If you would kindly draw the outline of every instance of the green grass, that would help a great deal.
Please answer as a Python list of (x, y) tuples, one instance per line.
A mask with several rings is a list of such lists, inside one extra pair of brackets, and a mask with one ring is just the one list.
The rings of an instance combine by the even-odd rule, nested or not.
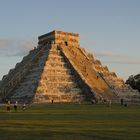
[(112, 105), (110, 108), (105, 105), (77, 104), (42, 104), (40, 105), (33, 105), (27, 108), (28, 109), (24, 112), (19, 108), (16, 114), (13, 109), (10, 113), (6, 112), (6, 107), (0, 107), (0, 139), (3, 140), (61, 140), (117, 140), (140, 140), (140, 105), (130, 105), (127, 107), (122, 107), (119, 105)]

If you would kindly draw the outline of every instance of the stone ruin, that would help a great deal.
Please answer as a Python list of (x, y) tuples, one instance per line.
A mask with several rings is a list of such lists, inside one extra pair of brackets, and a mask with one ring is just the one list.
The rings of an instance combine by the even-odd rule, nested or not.
[(0, 82), (0, 97), (2, 100), (9, 99), (14, 101), (30, 103), (33, 102), (39, 103), (50, 102), (73, 102), (90, 101), (92, 100), (100, 102), (107, 101), (118, 102), (122, 98), (130, 102), (140, 102), (140, 95), (137, 90), (133, 90), (130, 86), (126, 85), (122, 79), (118, 78), (114, 72), (110, 72), (107, 66), (103, 66), (100, 61), (96, 59), (93, 55), (89, 53), (79, 46), (79, 35), (76, 33), (71, 33), (59, 31), (54, 31), (38, 37), (38, 46), (29, 52), (29, 54), (23, 58), (21, 62), (16, 64), (15, 68), (10, 70), (8, 74), (4, 76)]

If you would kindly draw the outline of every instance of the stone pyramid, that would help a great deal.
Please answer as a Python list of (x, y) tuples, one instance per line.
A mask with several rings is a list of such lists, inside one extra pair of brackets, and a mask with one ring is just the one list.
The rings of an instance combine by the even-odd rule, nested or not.
[(108, 101), (117, 102), (122, 98), (128, 101), (135, 102), (140, 102), (140, 97), (138, 91), (134, 90), (129, 86), (125, 84), (123, 80), (117, 77), (115, 73), (108, 70), (107, 66), (103, 66), (100, 61), (94, 58), (93, 55), (85, 51), (85, 49), (81, 48), (78, 43), (79, 37), (78, 33), (71, 33), (59, 31), (53, 31), (39, 37), (38, 46), (29, 52), (29, 54), (23, 58), (21, 62), (16, 64), (15, 68), (10, 70), (8, 74), (4, 76), (0, 82), (0, 97), (2, 100), (9, 99), (13, 101), (26, 102), (35, 102), (39, 103), (48, 102), (72, 102), (91, 101), (91, 100), (100, 102), (104, 101)]

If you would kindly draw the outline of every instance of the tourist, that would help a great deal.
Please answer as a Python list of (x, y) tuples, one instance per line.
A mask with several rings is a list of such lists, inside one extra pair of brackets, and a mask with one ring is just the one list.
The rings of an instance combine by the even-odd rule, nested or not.
[(16, 101), (14, 105), (14, 109), (16, 113), (17, 112), (17, 108), (18, 102)]
[(11, 105), (9, 100), (7, 103), (7, 112), (10, 112), (10, 107)]
[(112, 103), (110, 99), (108, 102), (108, 107), (112, 107), (111, 106)]
[(26, 107), (26, 106), (25, 102), (22, 107), (22, 110), (25, 111)]
[(121, 99), (121, 106), (125, 105), (124, 104), (124, 99)]
[(127, 101), (125, 104), (124, 102), (124, 107), (128, 107)]
[(93, 99), (91, 100), (91, 104), (95, 104), (96, 101)]

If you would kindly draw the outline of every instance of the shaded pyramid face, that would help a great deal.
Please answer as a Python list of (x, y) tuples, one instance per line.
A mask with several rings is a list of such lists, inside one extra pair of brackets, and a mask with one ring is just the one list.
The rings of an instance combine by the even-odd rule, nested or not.
[(137, 91), (133, 90), (125, 84), (123, 80), (117, 77), (115, 73), (109, 71), (107, 67), (102, 65), (100, 61), (96, 59), (90, 54), (83, 49), (79, 47), (78, 42), (78, 34), (58, 31), (54, 31), (47, 34), (43, 35), (39, 37), (38, 47), (31, 50), (29, 54), (23, 58), (23, 60), (15, 66), (15, 68), (9, 71), (8, 75), (4, 76), (0, 84), (0, 96), (2, 100), (8, 99), (13, 100), (17, 100), (20, 102), (52, 102), (50, 101), (59, 102), (76, 102), (88, 100), (102, 101), (106, 101), (111, 100), (114, 102), (116, 102), (123, 98), (128, 101), (139, 102), (140, 97)]

